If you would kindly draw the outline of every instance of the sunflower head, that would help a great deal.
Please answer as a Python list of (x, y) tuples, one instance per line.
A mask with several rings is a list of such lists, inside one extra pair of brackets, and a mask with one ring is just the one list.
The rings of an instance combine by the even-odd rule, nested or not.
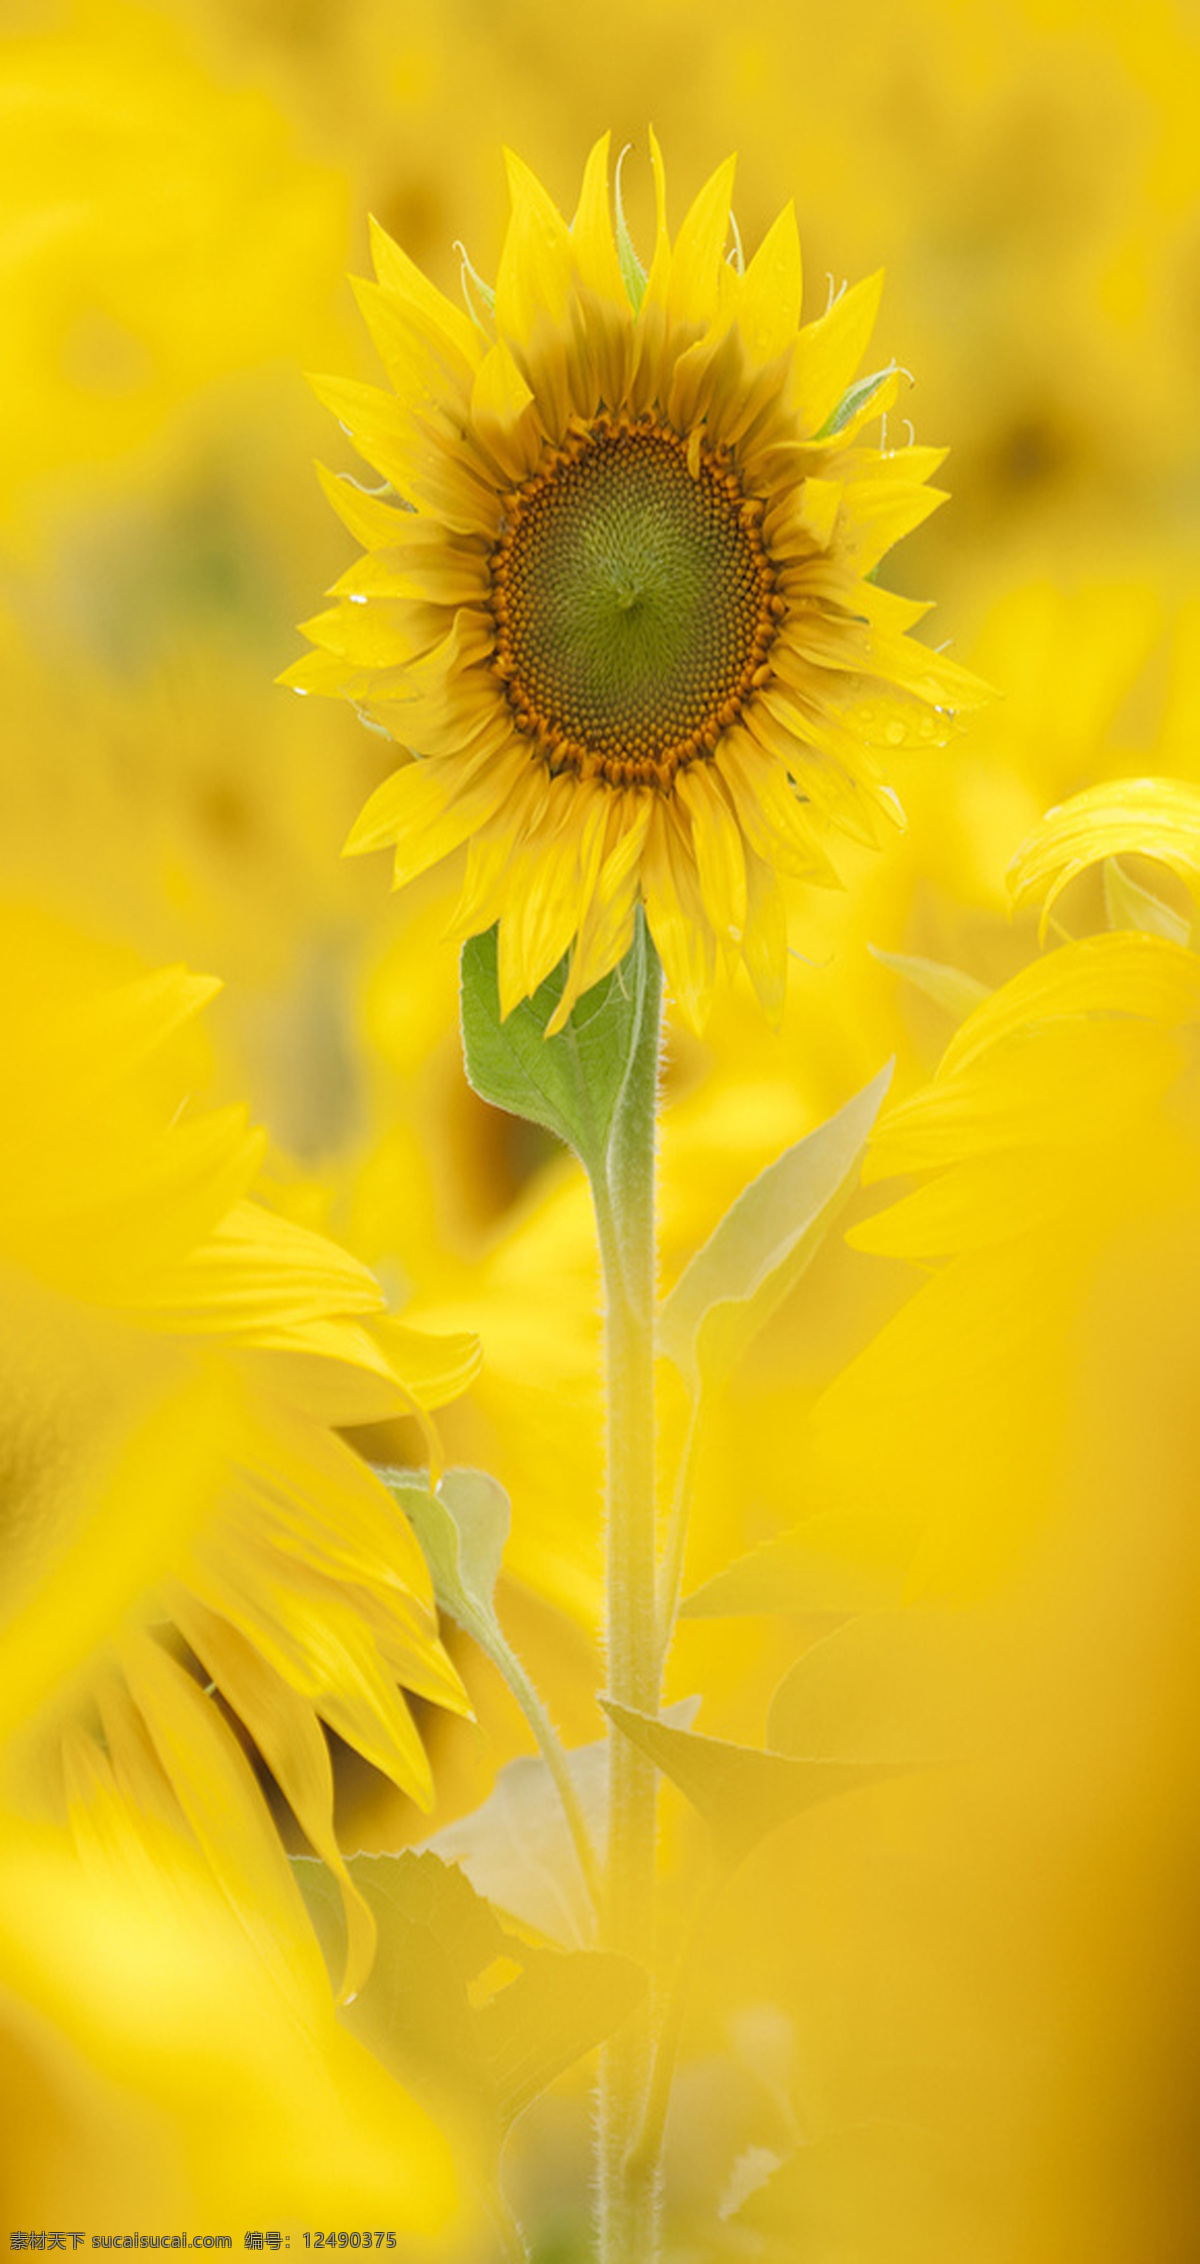
[(829, 878), (825, 841), (831, 826), (868, 842), (896, 811), (877, 752), (945, 738), (954, 709), (977, 703), (975, 680), (906, 634), (925, 609), (884, 592), (870, 578), (887, 548), (943, 499), (927, 485), (940, 451), (865, 445), (862, 430), (893, 402), (901, 375), (893, 365), (856, 380), (879, 298), (879, 277), (842, 293), (817, 320), (801, 325), (801, 261), (794, 214), (786, 209), (749, 263), (727, 257), (733, 165), (727, 161), (701, 191), (671, 242), (661, 156), (652, 142), (658, 206), (654, 255), (646, 273), (609, 198), (607, 137), (592, 151), (570, 225), (520, 160), (509, 158), (513, 213), (485, 319), (458, 311), (377, 228), (377, 279), (359, 293), (393, 390), (324, 382), (319, 389), (386, 485), (374, 493), (328, 478), (330, 498), (365, 550), (307, 632), (316, 648), (285, 680), (349, 698), (404, 746), (407, 760), (370, 801), (350, 841), (353, 849), (395, 845), (397, 884), (447, 860), (459, 886), (454, 928), (463, 937), (499, 923), (500, 998), (505, 1012), (573, 952), (556, 1026), (628, 950), (640, 901), (683, 1013), (702, 1021), (718, 967), (741, 958), (769, 1011), (782, 1007), (787, 955), (781, 876)]
[(149, 973), (31, 907), (0, 902), (0, 958), (12, 970), (0, 1071), (0, 1625), (7, 1671), (0, 1686), (0, 1794), (42, 1806), (55, 1740), (73, 1825), (103, 1859), (132, 1846), (156, 1868), (204, 1855), (251, 1935), (283, 1972), (308, 1928), (283, 1846), (243, 1746), (255, 1752), (343, 1889), (347, 1924), (346, 1991), (357, 1988), (371, 1960), (375, 1923), (339, 1852), (328, 1727), (424, 1808), (433, 1804), (432, 1770), (404, 1692), (462, 1713), (469, 1703), (440, 1641), (431, 1580), (414, 1533), (386, 1486), (340, 1435), (344, 1429), (413, 1414), (438, 1454), (428, 1412), (465, 1388), (479, 1357), (470, 1337), (429, 1337), (386, 1314), (381, 1287), (347, 1252), (252, 1199), (265, 1142), (236, 1107), (204, 1113), (192, 1097), (206, 1053), (194, 1024), (218, 984), (175, 967)]

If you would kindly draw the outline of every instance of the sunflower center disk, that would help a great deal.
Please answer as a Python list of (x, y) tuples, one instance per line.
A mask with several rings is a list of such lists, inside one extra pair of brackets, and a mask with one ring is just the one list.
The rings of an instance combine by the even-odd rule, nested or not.
[(492, 607), (497, 633), (496, 661), (518, 728), (535, 739), (553, 770), (602, 777), (612, 785), (668, 784), (680, 767), (707, 754), (736, 717), (773, 640), (779, 603), (756, 520), (725, 455), (710, 455), (661, 426), (601, 420), (554, 456), (514, 496), (492, 562)]

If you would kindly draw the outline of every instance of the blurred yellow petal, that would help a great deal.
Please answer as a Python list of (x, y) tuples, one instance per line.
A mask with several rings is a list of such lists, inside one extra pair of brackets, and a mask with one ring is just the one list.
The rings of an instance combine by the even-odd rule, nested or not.
[(1186, 781), (1163, 777), (1111, 782), (1090, 788), (1050, 812), (1018, 851), (1010, 870), (1010, 884), (1016, 904), (1043, 897), (1042, 933), (1056, 899), (1073, 878), (1105, 857), (1136, 851), (1161, 862), (1187, 882), (1194, 895), (1200, 893), (1200, 789)]
[(953, 1037), (938, 1069), (939, 1080), (955, 1075), (978, 1056), (1030, 1025), (1088, 1013), (1135, 1015), (1169, 1027), (1200, 1018), (1200, 959), (1159, 937), (1125, 932), (1088, 938), (1063, 946), (1021, 971), (1002, 990), (980, 1002)]

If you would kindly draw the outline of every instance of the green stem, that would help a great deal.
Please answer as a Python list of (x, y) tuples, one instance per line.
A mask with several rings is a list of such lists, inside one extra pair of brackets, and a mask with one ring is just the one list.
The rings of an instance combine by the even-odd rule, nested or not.
[(658, 1636), (660, 1667), (664, 1663), (673, 1639), (683, 1579), (687, 1532), (700, 1445), (705, 1395), (700, 1391), (692, 1401), (686, 1438), (678, 1469), (665, 1547), (658, 1599)]
[[(654, 1715), (659, 1704), (655, 1478), (654, 1333), (656, 1254), (654, 1189), (661, 971), (648, 937), (643, 1017), (611, 1141), (606, 1174), (593, 1176), (592, 1188), (604, 1278), (607, 1405), (607, 1695), (626, 1706)], [(598, 2122), (598, 2223), (600, 2264), (653, 2264), (658, 2252), (658, 2162), (636, 2153), (653, 2056), (650, 2001), (608, 2043), (601, 2058)], [(654, 1767), (625, 1739), (611, 1736), (604, 1941), (610, 1949), (652, 1968), (657, 1779)]]
[(559, 1796), (593, 1910), (599, 1915), (603, 1902), (603, 1889), (598, 1863), (568, 1759), (543, 1700), (519, 1658), (496, 1625), (494, 1621), (473, 1626), (471, 1631), (501, 1672), (530, 1725)]
[(656, 2165), (661, 2158), (674, 2068), (700, 1937), (723, 1883), (723, 1875), (716, 1868), (696, 1898), (687, 1919), (670, 1989), (667, 1995), (660, 2022), (641, 2130), (630, 2159), (635, 2165), (643, 2160)]

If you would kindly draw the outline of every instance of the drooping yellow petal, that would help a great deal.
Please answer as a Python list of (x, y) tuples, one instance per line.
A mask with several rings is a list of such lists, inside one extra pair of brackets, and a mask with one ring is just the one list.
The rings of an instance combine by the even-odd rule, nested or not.
[(617, 966), (632, 944), (637, 905), (641, 886), (641, 860), (653, 809), (651, 797), (641, 796), (631, 805), (609, 796), (611, 807), (604, 812), (605, 831), (600, 879), (581, 921), (563, 994), (546, 1031), (552, 1036), (564, 1026), (576, 1001)]
[[(250, 1540), (227, 1533), (206, 1544), (189, 1569), (189, 1587), (216, 1612), (230, 1621), (292, 1686), (304, 1696), (325, 1721), (422, 1807), (429, 1807), (433, 1790), (429, 1764), (408, 1710), (360, 1609), (330, 1582), (299, 1561), (288, 1562)], [(422, 1683), (434, 1686), (443, 1700), (455, 1685), (447, 1672), (437, 1675), (411, 1644), (404, 1674), (411, 1689)]]
[(786, 1002), (788, 951), (786, 918), (783, 895), (774, 866), (758, 855), (747, 843), (744, 848), (747, 888), (746, 968), (761, 1006), (772, 1023), (779, 1025)]
[[(485, 747), (455, 766), (433, 760), (413, 761), (384, 781), (364, 808), (346, 844), (346, 854), (361, 854), (384, 845), (396, 844), (396, 875), (409, 878), (440, 860), (468, 836), (477, 820), (476, 783), (485, 778), (491, 750)], [(481, 799), (489, 800), (485, 782)]]
[[(829, 885), (836, 877), (805, 808), (792, 786), (784, 763), (765, 750), (748, 731), (731, 731), (721, 745), (717, 759), (719, 770), (727, 777), (743, 834), (764, 861), (783, 873)], [(793, 741), (788, 743), (788, 751), (795, 761), (799, 753)]]
[(231, 1904), (265, 1963), (292, 1983), (311, 1984), (319, 1969), (319, 1955), (293, 1875), (246, 1760), (211, 1700), (151, 1637), (139, 1635), (125, 1638), (119, 1652), (122, 1669), (186, 1819)]
[(1017, 905), (1044, 895), (1043, 934), (1054, 902), (1074, 877), (1105, 857), (1138, 852), (1161, 862), (1187, 883), (1194, 896), (1200, 896), (1200, 790), (1188, 781), (1166, 778), (1141, 778), (1107, 783), (1088, 789), (1050, 812), (1018, 851), (1010, 870), (1010, 886)]
[(261, 1332), (324, 1318), (332, 1312), (373, 1313), (382, 1310), (384, 1298), (378, 1282), (368, 1269), (327, 1239), (250, 1201), (230, 1205), (220, 1223), (178, 1263), (160, 1268), (139, 1288), (134, 1285), (123, 1301), (141, 1311), (152, 1325), (202, 1334), (221, 1333), (242, 1342), (253, 1342)]
[(399, 1320), (389, 1317), (376, 1323), (374, 1332), (415, 1399), (429, 1411), (460, 1395), (478, 1373), (483, 1357), (479, 1339), (464, 1332), (438, 1333), (412, 1327)]
[(563, 957), (578, 926), (578, 906), (594, 892), (604, 844), (604, 794), (568, 778), (554, 781), (540, 827), (528, 836), (521, 853), (522, 869), (513, 875), (516, 904), (500, 922), (498, 968), (501, 1013), (506, 1016), (521, 999), (536, 990)]
[(335, 1875), (342, 1895), (348, 1944), (339, 1996), (345, 2001), (363, 1985), (374, 1957), (376, 1930), (371, 1910), (350, 1876), (335, 1837), (333, 1772), (327, 1745), (313, 1710), (229, 1623), (178, 1589), (173, 1598), (176, 1620), (185, 1638), (232, 1709), (246, 1727), (317, 1854)]
[(745, 861), (739, 829), (716, 775), (706, 767), (696, 767), (684, 774), (679, 781), (679, 796), (690, 818), (699, 883), (708, 916), (718, 936), (740, 943), (745, 930), (747, 906)]
[(1085, 1148), (1110, 1141), (1120, 1129), (1150, 1116), (1178, 1076), (1187, 1051), (1176, 1031), (1128, 1018), (1115, 1018), (1099, 1031), (1083, 1019), (1027, 1028), (1005, 1053), (983, 1056), (890, 1111), (871, 1142), (863, 1178), (937, 1170), (961, 1159), (1005, 1149)]
[(976, 1007), (953, 1037), (939, 1066), (938, 1079), (949, 1078), (993, 1046), (1032, 1025), (1088, 1014), (1137, 1016), (1170, 1028), (1200, 1018), (1200, 957), (1157, 936), (1124, 931), (1094, 936), (1067, 945), (1034, 962)]
[(642, 885), (647, 919), (673, 995), (689, 1026), (700, 1034), (707, 1018), (715, 972), (715, 942), (700, 901), (699, 885), (689, 845), (682, 842), (669, 804), (658, 802), (652, 808), (643, 860)]

